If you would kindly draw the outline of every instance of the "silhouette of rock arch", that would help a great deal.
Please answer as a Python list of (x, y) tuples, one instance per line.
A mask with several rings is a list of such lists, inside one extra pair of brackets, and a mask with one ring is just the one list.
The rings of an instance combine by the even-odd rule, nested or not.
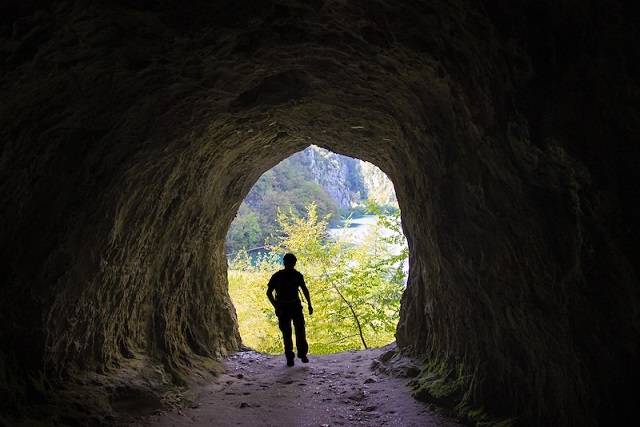
[(621, 42), (637, 32), (635, 15), (623, 7), (602, 10), (583, 1), (578, 15), (568, 1), (551, 6), (460, 1), (444, 4), (433, 2), (392, 6), (383, 2), (194, 2), (186, 5), (115, 2), (111, 7), (48, 2), (9, 7), (2, 13), (2, 127), (0, 262), (6, 292), (0, 306), (4, 316), (0, 365), (9, 409), (24, 396), (24, 374), (45, 371), (48, 378), (63, 378), (69, 370), (102, 371), (140, 355), (161, 364), (180, 383), (207, 358), (218, 358), (240, 345), (234, 313), (227, 294), (223, 239), (238, 205), (263, 171), (312, 142), (335, 152), (366, 160), (380, 167), (394, 182), (410, 249), (411, 269), (397, 336), (398, 344), (431, 361), (422, 378), (421, 393), (437, 393), (428, 378), (447, 378), (455, 385), (452, 399), (502, 416), (519, 415), (524, 423), (578, 424), (624, 420), (636, 400), (637, 368), (633, 368), (638, 352), (637, 198), (633, 185), (638, 177), (637, 81), (633, 77), (639, 52)]

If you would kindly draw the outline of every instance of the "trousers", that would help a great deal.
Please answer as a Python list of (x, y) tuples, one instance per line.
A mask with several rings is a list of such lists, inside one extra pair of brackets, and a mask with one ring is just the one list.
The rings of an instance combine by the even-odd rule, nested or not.
[(278, 319), (279, 327), (283, 335), (284, 351), (288, 360), (292, 360), (294, 356), (292, 334), (292, 322), (295, 331), (297, 356), (300, 358), (307, 355), (308, 349), (308, 344), (306, 339), (305, 322), (301, 304), (284, 304), (279, 306)]

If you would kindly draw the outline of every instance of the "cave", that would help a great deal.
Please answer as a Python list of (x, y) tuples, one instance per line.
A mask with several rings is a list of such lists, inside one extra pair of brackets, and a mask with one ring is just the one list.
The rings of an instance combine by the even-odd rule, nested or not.
[[(633, 417), (638, 400), (640, 327), (638, 268), (638, 166), (640, 159), (640, 32), (638, 10), (631, 1), (541, 1), (470, 0), (395, 2), (381, 0), (145, 1), (84, 2), (69, 0), (32, 0), (0, 4), (0, 145), (1, 278), (0, 407), (7, 420), (51, 398), (52, 393), (82, 379), (85, 401), (94, 389), (88, 378), (119, 379), (120, 388), (133, 387), (133, 379), (122, 375), (123, 367), (136, 378), (152, 375), (148, 366), (160, 366), (170, 384), (186, 384), (192, 373), (209, 368), (241, 345), (234, 309), (228, 295), (224, 238), (238, 206), (260, 175), (285, 158), (311, 144), (375, 164), (393, 180), (409, 247), (410, 269), (396, 336), (398, 348), (425, 362), (415, 394), (433, 394), (432, 378), (450, 380), (451, 399), (469, 414), (481, 411), (525, 425), (616, 425)], [(108, 399), (91, 401), (108, 412)]]

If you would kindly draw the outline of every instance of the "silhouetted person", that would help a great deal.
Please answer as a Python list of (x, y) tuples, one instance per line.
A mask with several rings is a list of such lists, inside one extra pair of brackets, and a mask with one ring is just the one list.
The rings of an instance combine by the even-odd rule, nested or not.
[[(307, 353), (308, 349), (305, 330), (305, 322), (298, 290), (301, 289), (308, 304), (309, 315), (313, 313), (309, 292), (305, 284), (303, 275), (294, 269), (297, 259), (292, 253), (286, 253), (283, 258), (283, 264), (285, 268), (273, 274), (268, 284), (267, 296), (274, 307), (279, 321), (279, 327), (282, 332), (284, 344), (284, 350), (288, 366), (293, 366), (295, 356), (293, 351), (292, 330), (292, 321), (295, 329), (297, 355), (303, 363), (308, 363)], [(275, 289), (275, 298), (272, 294)]]

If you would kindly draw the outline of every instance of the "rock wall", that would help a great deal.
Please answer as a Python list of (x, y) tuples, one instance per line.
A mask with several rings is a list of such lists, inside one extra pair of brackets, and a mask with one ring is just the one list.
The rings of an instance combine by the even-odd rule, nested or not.
[(364, 185), (367, 191), (368, 199), (382, 206), (387, 205), (393, 205), (397, 206), (397, 201), (393, 184), (386, 174), (385, 174), (378, 168), (370, 163), (362, 162), (361, 167), (364, 181)]
[(335, 202), (339, 208), (350, 208), (353, 200), (353, 195), (349, 187), (349, 183), (348, 179), (350, 159), (319, 148), (309, 147), (303, 152), (307, 155), (309, 162), (309, 168), (315, 182), (320, 185)]
[(410, 275), (397, 334), (398, 345), (425, 359), (425, 369), (416, 383), (418, 396), (456, 405), (465, 416), (516, 417), (522, 425), (587, 425), (623, 422), (637, 400), (639, 334), (638, 301), (638, 198), (636, 193), (639, 129), (638, 43), (637, 13), (626, 3), (586, 2), (421, 1), (408, 3), (281, 0), (217, 2), (115, 2), (103, 6), (71, 1), (5, 3), (1, 6), (0, 165), (0, 269), (2, 275), (0, 375), (3, 410), (15, 414), (16, 405), (33, 403), (48, 392), (37, 384), (68, 380), (71, 372), (102, 372), (108, 377), (126, 361), (144, 356), (151, 364), (160, 363), (176, 383), (184, 383), (194, 370), (240, 345), (234, 310), (227, 294), (224, 236), (242, 199), (263, 172), (311, 143), (379, 166), (394, 182), (410, 252)]

